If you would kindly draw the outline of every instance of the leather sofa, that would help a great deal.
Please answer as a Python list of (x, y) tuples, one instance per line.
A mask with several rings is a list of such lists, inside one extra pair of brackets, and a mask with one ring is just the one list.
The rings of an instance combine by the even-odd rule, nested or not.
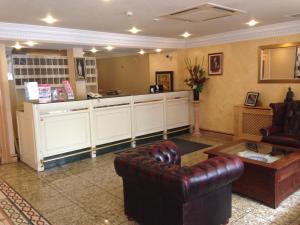
[(272, 126), (266, 128), (262, 128), (260, 131), (263, 136), (262, 141), (268, 143), (282, 145), (291, 147), (300, 148), (300, 101), (292, 101), (294, 102), (278, 103), (271, 103), (270, 106), (273, 111)]
[(114, 163), (117, 174), (122, 177), (123, 181), (124, 195), (124, 207), (126, 215), (131, 218), (144, 225), (215, 225), (226, 224), (231, 216), (232, 192), (232, 182), (240, 177), (243, 172), (243, 163), (237, 156), (221, 157), (216, 157), (197, 164), (190, 167), (185, 166), (181, 167), (181, 156), (175, 144), (170, 141), (165, 141), (153, 145), (130, 150), (119, 155), (115, 159)]

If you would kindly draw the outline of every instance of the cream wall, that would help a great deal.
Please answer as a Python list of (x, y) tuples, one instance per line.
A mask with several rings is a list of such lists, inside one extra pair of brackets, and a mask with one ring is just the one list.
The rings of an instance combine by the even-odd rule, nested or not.
[(295, 98), (300, 100), (300, 84), (282, 84), (258, 83), (258, 47), (264, 45), (285, 43), (288, 42), (296, 42), (300, 41), (300, 35), (294, 35), (290, 36), (247, 41), (197, 48), (187, 50), (187, 55), (192, 58), (198, 56), (198, 58), (206, 57), (205, 64), (205, 68), (207, 68), (207, 54), (217, 52), (224, 52), (224, 72), (222, 76), (210, 76), (209, 82), (207, 82), (201, 95), (200, 116), (200, 128), (233, 134), (233, 106), (244, 103), (246, 93), (249, 91), (258, 91), (260, 94), (259, 99), (262, 106), (267, 106), (272, 102), (283, 102), (288, 88), (290, 85), (295, 93)]
[(186, 51), (184, 50), (177, 50), (179, 51), (174, 51), (166, 53), (152, 54), (149, 55), (149, 59), (150, 79), (150, 84), (155, 84), (156, 82), (156, 75), (155, 75), (157, 71), (172, 71), (174, 72), (174, 76), (173, 81), (174, 90), (183, 89), (184, 87), (185, 89), (183, 80), (184, 80), (183, 72), (184, 70), (184, 64), (181, 62), (184, 62), (184, 58), (186, 57)]
[[(280, 44), (288, 42), (300, 42), (300, 35), (292, 35), (290, 36), (269, 38), (209, 46), (175, 51), (166, 53), (154, 54), (150, 54), (147, 56), (135, 56), (98, 60), (99, 83), (99, 87), (105, 90), (112, 89), (120, 89), (126, 92), (147, 92), (149, 84), (155, 84), (155, 71), (174, 71), (174, 89), (187, 89), (183, 81), (188, 76), (184, 62), (184, 57), (190, 57), (193, 61), (196, 55), (200, 61), (205, 56), (204, 65), (207, 71), (207, 56), (209, 53), (224, 52), (224, 71), (222, 76), (211, 76), (209, 80), (205, 85), (203, 93), (201, 94), (200, 119), (200, 128), (210, 130), (232, 134), (233, 132), (233, 106), (244, 103), (245, 98), (247, 91), (258, 91), (260, 95), (259, 99), (260, 105), (267, 106), (272, 102), (282, 102), (289, 85), (293, 89), (296, 98), (300, 99), (300, 93), (299, 84), (278, 84), (258, 83), (258, 47), (265, 45)], [(167, 59), (166, 55), (170, 55)], [(148, 78), (144, 77), (148, 74)]]
[(98, 81), (99, 90), (103, 89), (103, 93), (109, 90), (121, 90), (123, 94), (135, 94), (144, 93), (149, 91), (149, 55), (135, 55), (133, 56), (128, 56), (111, 58), (103, 59), (97, 59)]

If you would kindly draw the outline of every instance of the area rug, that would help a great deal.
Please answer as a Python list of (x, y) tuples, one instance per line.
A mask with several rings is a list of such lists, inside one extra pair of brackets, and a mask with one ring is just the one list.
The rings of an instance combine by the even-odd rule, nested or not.
[(173, 138), (169, 140), (172, 141), (177, 145), (177, 146), (182, 156), (183, 155), (187, 154), (200, 150), (207, 148), (212, 146), (206, 144), (190, 141), (182, 139), (177, 138)]
[[(167, 139), (174, 142), (177, 146), (179, 151), (180, 151), (181, 155), (189, 154), (190, 153), (201, 150), (212, 146), (206, 144), (190, 141), (182, 139), (176, 138), (170, 138), (172, 139)], [(162, 141), (153, 141), (155, 142), (150, 142), (142, 144), (143, 145), (138, 145), (138, 147), (145, 146), (157, 143)], [(126, 150), (119, 151), (114, 154), (120, 154), (120, 153), (128, 151), (130, 149), (126, 149)]]
[(27, 224), (32, 225), (50, 225), (50, 223), (36, 210), (25, 200), (11, 187), (5, 182), (0, 182), (0, 224), (7, 225), (23, 225)]

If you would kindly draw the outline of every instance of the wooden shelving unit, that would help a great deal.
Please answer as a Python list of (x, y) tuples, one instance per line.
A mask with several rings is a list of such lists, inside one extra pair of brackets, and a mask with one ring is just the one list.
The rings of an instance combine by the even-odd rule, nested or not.
[(94, 57), (85, 57), (86, 65), (86, 86), (97, 86), (97, 73), (96, 58)]
[(69, 73), (67, 57), (63, 56), (43, 56), (21, 55), (12, 55), (13, 63), (13, 72), (15, 81), (15, 85), (16, 89), (24, 89), (24, 82), (32, 82), (36, 81), (40, 84), (49, 84), (54, 87), (61, 86), (63, 81), (69, 79)]
[[(63, 80), (70, 80), (70, 71), (74, 71), (74, 69), (71, 69), (68, 63), (68, 57), (64, 55), (42, 54), (36, 55), (26, 54), (12, 54), (12, 73), (13, 73), (16, 98), (16, 102), (17, 108), (23, 109), (24, 95), (24, 82), (36, 82), (39, 84), (49, 84), (53, 87), (62, 87)], [(85, 81), (86, 89), (86, 93), (90, 92), (98, 92), (97, 73), (96, 57), (85, 57), (86, 63), (86, 77)]]
[[(43, 56), (21, 55), (13, 55), (13, 69), (15, 84), (16, 89), (24, 89), (24, 82), (32, 82), (36, 81), (39, 84), (49, 84), (54, 87), (62, 86), (62, 81), (69, 79), (69, 74), (68, 61), (66, 56)], [(97, 74), (96, 57), (85, 57), (86, 63), (86, 86), (93, 86), (97, 87)]]
[(96, 58), (94, 57), (85, 57), (86, 67), (86, 93), (91, 92), (98, 92), (97, 72)]

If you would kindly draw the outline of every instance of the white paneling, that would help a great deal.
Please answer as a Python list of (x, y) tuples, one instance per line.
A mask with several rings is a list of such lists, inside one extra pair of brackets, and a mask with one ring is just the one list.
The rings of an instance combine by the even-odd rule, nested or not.
[(40, 127), (41, 125), (42, 151), (44, 156), (49, 156), (59, 154), (84, 148), (91, 146), (90, 139), (89, 112), (78, 112), (74, 113), (51, 116), (45, 117), (47, 116), (41, 117)]
[(189, 107), (189, 97), (191, 93), (187, 91), (166, 93), (99, 99), (43, 104), (24, 103), (24, 113), (18, 113), (18, 126), (22, 161), (39, 171), (45, 170), (41, 162), (43, 158), (86, 148), (93, 148), (97, 145), (105, 144), (132, 138), (133, 142), (135, 137), (162, 131), (165, 133), (168, 129), (190, 125)]
[(134, 105), (134, 116), (135, 136), (138, 136), (152, 133), (162, 131), (164, 130), (164, 103), (162, 102), (151, 102), (153, 103), (138, 104)]
[(37, 159), (35, 142), (34, 129), (34, 124), (32, 119), (30, 118), (26, 118), (23, 112), (17, 112), (18, 132), (20, 153), (20, 157), (21, 161), (22, 161), (31, 167), (38, 170), (37, 165)]
[(183, 126), (189, 125), (189, 120), (190, 122), (189, 115), (189, 103), (188, 99), (178, 99), (174, 100), (171, 100), (167, 101), (166, 106), (166, 118), (167, 122), (166, 123), (167, 129), (170, 129)]
[(131, 138), (131, 109), (129, 105), (124, 107), (111, 107), (99, 109), (94, 110), (93, 117), (94, 117), (95, 141), (96, 145), (112, 142), (124, 139)]

